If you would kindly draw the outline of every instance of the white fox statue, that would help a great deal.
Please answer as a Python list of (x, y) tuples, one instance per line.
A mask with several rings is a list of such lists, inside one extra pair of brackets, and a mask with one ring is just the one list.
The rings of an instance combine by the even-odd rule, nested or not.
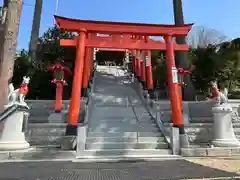
[(15, 104), (23, 105), (24, 106), (28, 108), (29, 108), (26, 103), (25, 101), (25, 97), (28, 92), (28, 85), (30, 81), (30, 78), (25, 76), (23, 78), (22, 84), (21, 82), (20, 88), (16, 89), (14, 89), (14, 87), (12, 83), (9, 84), (8, 89), (8, 104), (4, 107), (9, 107)]

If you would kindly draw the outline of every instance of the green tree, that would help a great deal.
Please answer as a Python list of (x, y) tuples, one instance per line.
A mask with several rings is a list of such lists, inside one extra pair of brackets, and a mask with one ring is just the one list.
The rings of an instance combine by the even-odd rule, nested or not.
[(220, 81), (223, 82), (224, 82), (225, 87), (229, 89), (228, 90), (230, 95), (230, 97), (234, 97), (238, 96), (239, 99), (240, 95), (240, 85), (239, 81), (240, 75), (240, 38), (237, 38), (233, 40), (228, 42), (226, 42), (221, 44), (219, 49), (219, 53), (224, 60), (224, 67)]
[(206, 93), (211, 81), (213, 81), (217, 79), (219, 79), (220, 73), (222, 70), (223, 65), (221, 61), (222, 61), (221, 57), (219, 55), (216, 50), (216, 46), (209, 46), (206, 48), (201, 48), (193, 49), (189, 52), (192, 54), (192, 68), (193, 72), (192, 77), (194, 85), (199, 92), (202, 93)]
[[(52, 72), (49, 72), (47, 69), (48, 66), (53, 64), (56, 60), (61, 59), (64, 64), (69, 67), (73, 72), (73, 66), (75, 59), (75, 55), (76, 51), (75, 48), (61, 47), (59, 42), (61, 38), (68, 39), (74, 38), (74, 33), (67, 33), (63, 32), (56, 26), (48, 29), (39, 39), (37, 53), (37, 61), (28, 61), (29, 57), (26, 51), (24, 49), (18, 54), (16, 63), (15, 68), (13, 80), (15, 86), (17, 86), (21, 83), (23, 75), (26, 75), (26, 69), (31, 69), (31, 74), (30, 72), (31, 80), (29, 86), (30, 91), (27, 98), (34, 99), (55, 99), (55, 85), (51, 83), (52, 78)], [(64, 87), (64, 91), (63, 96), (64, 99), (69, 99), (71, 93), (72, 77), (68, 77), (67, 81), (69, 85)]]

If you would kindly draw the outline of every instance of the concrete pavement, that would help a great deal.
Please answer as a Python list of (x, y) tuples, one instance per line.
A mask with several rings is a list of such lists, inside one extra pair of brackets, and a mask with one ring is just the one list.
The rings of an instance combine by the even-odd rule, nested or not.
[(209, 167), (207, 167), (184, 160), (166, 160), (162, 161), (133, 161), (125, 162), (123, 161), (111, 163), (112, 162), (104, 163), (84, 163), (62, 162), (36, 162), (14, 163), (0, 163), (0, 179), (3, 180), (49, 180), (183, 180), (190, 179), (194, 180), (201, 179), (214, 179), (218, 180), (233, 179), (240, 179), (240, 177), (238, 174), (216, 169)]

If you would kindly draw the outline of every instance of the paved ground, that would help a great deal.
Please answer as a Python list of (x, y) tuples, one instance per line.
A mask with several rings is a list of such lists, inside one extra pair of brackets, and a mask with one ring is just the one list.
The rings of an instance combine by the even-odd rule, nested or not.
[(228, 158), (207, 158), (189, 159), (190, 163), (191, 162), (197, 163), (205, 166), (219, 169), (224, 170), (230, 172), (236, 173), (240, 175), (240, 157), (230, 157)]
[(84, 163), (62, 162), (36, 162), (0, 163), (0, 180), (169, 180), (201, 179), (203, 178), (210, 179), (215, 177), (215, 179), (240, 179), (240, 177), (236, 178), (237, 174), (202, 166), (200, 165), (183, 160), (167, 160), (163, 161), (159, 161), (145, 162), (144, 161), (108, 163)]

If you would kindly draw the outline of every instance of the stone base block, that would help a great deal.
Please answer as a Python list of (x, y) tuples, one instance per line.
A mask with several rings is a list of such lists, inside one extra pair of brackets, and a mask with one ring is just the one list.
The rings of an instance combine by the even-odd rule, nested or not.
[(64, 136), (61, 141), (61, 149), (66, 150), (76, 150), (77, 142), (77, 136)]
[(49, 123), (66, 123), (66, 117), (65, 113), (61, 112), (62, 113), (53, 113), (49, 115), (48, 119)]
[(240, 147), (240, 142), (236, 139), (216, 139), (212, 141), (213, 146), (220, 147)]
[(21, 150), (28, 149), (30, 146), (30, 144), (26, 141), (22, 142), (15, 142), (17, 143), (11, 142), (0, 142), (0, 150), (3, 151), (19, 150)]
[(172, 127), (171, 136), (171, 147), (173, 155), (179, 155), (180, 151), (180, 145), (179, 141), (180, 143), (179, 136), (179, 129), (174, 127)]
[(187, 134), (180, 134), (179, 136), (180, 146), (181, 148), (185, 148), (189, 147), (189, 142)]

